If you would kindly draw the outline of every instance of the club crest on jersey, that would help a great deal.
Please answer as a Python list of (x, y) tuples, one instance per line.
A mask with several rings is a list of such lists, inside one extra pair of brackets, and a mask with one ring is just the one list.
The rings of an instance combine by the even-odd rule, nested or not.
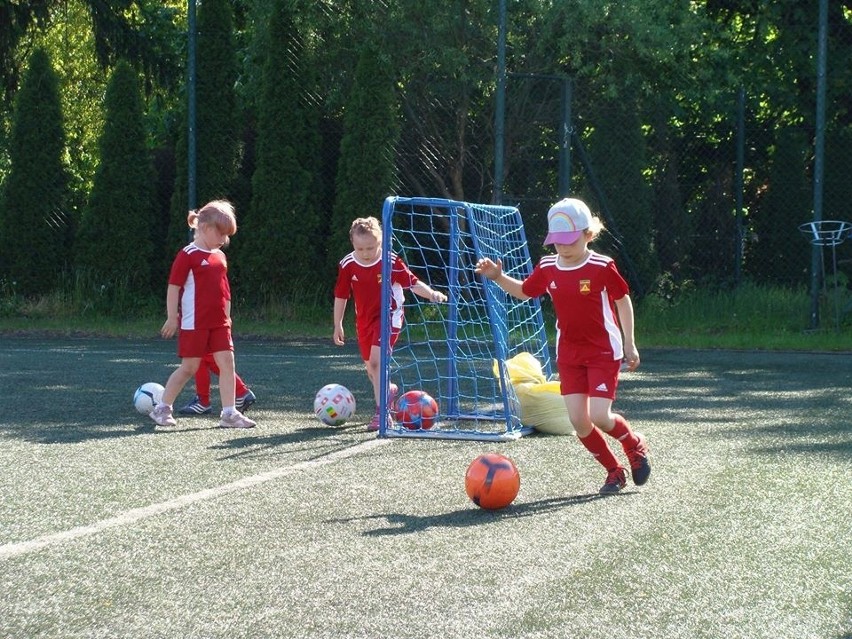
[(591, 290), (591, 284), (589, 279), (584, 279), (579, 281), (579, 289), (581, 294), (586, 295), (590, 294)]

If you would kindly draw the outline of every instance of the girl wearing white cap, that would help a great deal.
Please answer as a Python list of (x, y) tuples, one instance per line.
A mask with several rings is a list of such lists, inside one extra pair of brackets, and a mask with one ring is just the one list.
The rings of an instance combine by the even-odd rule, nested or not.
[(509, 294), (522, 300), (547, 294), (551, 297), (556, 315), (557, 343), (557, 361), (561, 391), (572, 423), (581, 442), (607, 471), (607, 477), (600, 494), (617, 494), (626, 484), (626, 471), (607, 444), (602, 432), (619, 441), (629, 461), (634, 484), (641, 485), (647, 481), (651, 471), (645, 436), (632, 430), (625, 417), (612, 412), (622, 360), (631, 372), (639, 366), (640, 360), (634, 337), (634, 314), (628, 286), (612, 259), (589, 249), (588, 245), (604, 230), (601, 221), (592, 215), (587, 205), (579, 199), (567, 198), (556, 203), (548, 212), (548, 233), (543, 244), (555, 246), (556, 255), (543, 256), (529, 277), (521, 281), (502, 273), (502, 260), (479, 259), (475, 271), (493, 281)]

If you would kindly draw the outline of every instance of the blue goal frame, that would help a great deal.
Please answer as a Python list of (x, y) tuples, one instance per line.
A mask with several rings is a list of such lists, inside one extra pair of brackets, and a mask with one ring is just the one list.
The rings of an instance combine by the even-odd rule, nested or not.
[[(518, 400), (508, 376), (505, 362), (521, 352), (530, 352), (539, 361), (546, 376), (551, 377), (551, 358), (539, 299), (519, 300), (507, 295), (498, 285), (474, 273), (475, 262), (482, 257), (501, 258), (507, 274), (522, 280), (533, 271), (520, 211), (515, 207), (470, 203), (438, 198), (387, 197), (383, 207), (381, 319), (380, 415), (389, 415), (388, 397), (391, 378), (403, 382), (401, 390), (424, 389), (437, 399), (440, 409), (439, 425), (427, 430), (411, 430), (381, 421), (379, 436), (510, 441), (533, 431), (520, 422)], [(421, 301), (410, 291), (405, 296), (406, 323), (394, 350), (390, 350), (390, 272), (392, 254), (399, 254), (419, 279), (448, 295), (448, 303), (434, 306)], [(409, 324), (409, 312), (417, 317)]]

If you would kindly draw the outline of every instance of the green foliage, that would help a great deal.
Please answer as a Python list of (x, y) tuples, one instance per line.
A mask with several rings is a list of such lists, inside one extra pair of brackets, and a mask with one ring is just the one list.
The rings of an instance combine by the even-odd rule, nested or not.
[(646, 165), (646, 143), (637, 114), (637, 105), (633, 100), (623, 99), (615, 101), (602, 100), (595, 116), (594, 126), (589, 135), (589, 153), (594, 176), (603, 184), (607, 185), (603, 201), (597, 202), (600, 215), (610, 214), (611, 218), (601, 217), (611, 233), (602, 237), (602, 244), (610, 243), (612, 247), (608, 252), (621, 255), (623, 272), (630, 278), (633, 267), (638, 278), (630, 283), (638, 292), (657, 276), (657, 267), (652, 249), (653, 219), (651, 208), (651, 191), (642, 173)]
[(113, 73), (105, 97), (106, 122), (100, 141), (100, 162), (90, 199), (79, 226), (75, 248), (75, 264), (87, 274), (99, 291), (123, 283), (142, 293), (151, 291), (151, 265), (154, 238), (162, 233), (154, 233), (156, 226), (155, 202), (153, 196), (153, 170), (146, 142), (141, 95), (136, 73), (128, 63), (120, 62)]
[(180, 77), (180, 52), (183, 47), (182, 41), (185, 34), (178, 23), (179, 11), (185, 11), (185, 2), (181, 0), (122, 0), (118, 2), (103, 2), (99, 0), (84, 0), (88, 10), (97, 58), (101, 66), (106, 69), (116, 64), (120, 60), (127, 60), (136, 68), (142, 71), (146, 82), (145, 89), (149, 90), (156, 86), (173, 88)]
[(810, 263), (811, 246), (798, 228), (801, 223), (809, 220), (811, 207), (811, 194), (806, 175), (808, 144), (804, 131), (797, 127), (786, 127), (777, 132), (777, 140), (770, 170), (768, 192), (758, 208), (754, 212), (752, 226), (754, 233), (749, 244), (746, 266), (756, 281), (792, 286), (805, 284)]
[[(827, 334), (824, 339), (808, 333), (809, 294), (805, 286), (791, 287), (770, 286), (747, 282), (737, 288), (699, 289), (687, 283), (678, 288), (661, 282), (655, 291), (636, 303), (636, 333), (640, 346), (667, 346), (709, 348), (738, 348), (793, 349), (825, 348), (829, 350), (848, 350), (851, 322), (850, 315), (844, 315), (845, 327), (833, 336)], [(819, 301), (827, 326), (833, 322), (835, 310), (831, 291)]]
[(237, 163), (238, 128), (235, 87), (238, 75), (236, 61), (232, 4), (230, 0), (206, 0), (199, 6), (198, 17), (197, 85), (197, 192), (199, 205), (214, 199), (227, 198), (236, 173)]
[(407, 190), (399, 195), (444, 197), (475, 202), (486, 202), (491, 200), (491, 186), (485, 178), (491, 170), (490, 132), (494, 117), (494, 56), (497, 37), (497, 23), (492, 0), (474, 0), (466, 2), (447, 2), (443, 0), (405, 0), (391, 6), (396, 10), (387, 18), (395, 27), (387, 33), (385, 47), (400, 79), (401, 110), (403, 117), (397, 165), (399, 174)]
[(30, 35), (27, 39), (45, 49), (53, 62), (58, 77), (67, 157), (66, 163), (69, 176), (69, 191), (81, 207), (85, 202), (92, 187), (92, 180), (100, 160), (98, 152), (98, 139), (103, 126), (103, 101), (108, 75), (98, 64), (95, 55), (95, 47), (88, 10), (83, 0), (68, 0), (61, 13), (62, 20), (55, 20), (46, 28)]
[(2, 247), (2, 272), (18, 293), (25, 297), (40, 295), (51, 290), (67, 266), (69, 240), (73, 235), (74, 217), (66, 208), (67, 194), (67, 173), (62, 161), (64, 150), (64, 137), (57, 76), (52, 68), (50, 59), (44, 49), (38, 49), (32, 54), (21, 88), (16, 97), (10, 142), (10, 172), (5, 181), (0, 208), (0, 243)]
[(7, 102), (17, 88), (20, 69), (18, 68), (15, 53), (20, 41), (31, 27), (35, 25), (43, 26), (47, 21), (49, 16), (49, 10), (52, 0), (30, 0), (26, 2), (15, 2), (5, 1), (0, 4), (0, 80), (2, 84), (2, 102)]
[(237, 173), (239, 131), (235, 89), (237, 78), (236, 56), (231, 3), (227, 0), (211, 0), (200, 5), (198, 12), (196, 106), (195, 132), (196, 136), (196, 202), (188, 202), (188, 173), (190, 169), (187, 157), (188, 136), (186, 115), (182, 117), (181, 134), (177, 149), (177, 173), (172, 201), (168, 243), (171, 254), (186, 242), (188, 236), (186, 218), (189, 208), (201, 206), (212, 199), (228, 199)]
[(380, 217), (384, 197), (391, 195), (395, 166), (395, 147), (399, 134), (399, 127), (393, 69), (388, 59), (380, 54), (374, 44), (366, 43), (360, 53), (352, 91), (344, 116), (344, 132), (336, 177), (337, 189), (332, 219), (329, 249), (329, 266), (333, 267), (342, 256), (351, 250), (348, 233), (352, 219), (369, 215)]
[[(824, 184), (823, 219), (852, 221), (852, 181), (849, 174), (852, 163), (850, 159), (852, 151), (852, 122), (842, 125), (838, 123), (831, 126), (826, 132), (824, 172)], [(808, 209), (803, 209), (803, 217)]]
[(666, 104), (667, 100), (661, 98), (652, 108), (651, 121), (652, 132), (648, 140), (650, 151), (650, 180), (653, 185), (652, 209), (653, 213), (654, 244), (661, 271), (676, 278), (678, 273), (688, 261), (692, 248), (693, 227), (694, 221), (690, 216), (684, 214), (686, 209), (679, 171), (683, 152), (678, 143), (677, 134), (670, 117), (672, 105)]
[(300, 4), (297, 0), (276, 0), (268, 27), (261, 93), (258, 105), (258, 131), (255, 172), (253, 176), (251, 208), (234, 243), (237, 256), (235, 267), (244, 294), (251, 290), (254, 296), (264, 300), (282, 296), (288, 298), (299, 290), (294, 287), (300, 275), (316, 270), (325, 258), (324, 244), (317, 235), (319, 219), (317, 186), (320, 142), (317, 126), (318, 118), (310, 53), (297, 20)]

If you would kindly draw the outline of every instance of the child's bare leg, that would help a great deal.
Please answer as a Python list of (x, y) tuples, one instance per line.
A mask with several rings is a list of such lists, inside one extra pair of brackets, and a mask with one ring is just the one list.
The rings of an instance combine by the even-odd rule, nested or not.
[(568, 411), (569, 418), (579, 438), (587, 437), (590, 434), (594, 427), (590, 414), (589, 403), (589, 396), (582, 394), (572, 394), (570, 395), (562, 396)]
[(167, 381), (163, 395), (162, 403), (166, 405), (171, 406), (186, 384), (195, 374), (199, 367), (202, 358), (183, 358), (180, 365), (170, 376)]
[(235, 363), (233, 350), (214, 352), (214, 359), (219, 369), (219, 387), (222, 409), (235, 408)]
[(373, 389), (376, 406), (379, 406), (380, 394), (380, 368), (381, 352), (380, 347), (374, 345), (371, 349), (369, 361), (365, 361), (365, 365), (368, 377), (370, 379)]

